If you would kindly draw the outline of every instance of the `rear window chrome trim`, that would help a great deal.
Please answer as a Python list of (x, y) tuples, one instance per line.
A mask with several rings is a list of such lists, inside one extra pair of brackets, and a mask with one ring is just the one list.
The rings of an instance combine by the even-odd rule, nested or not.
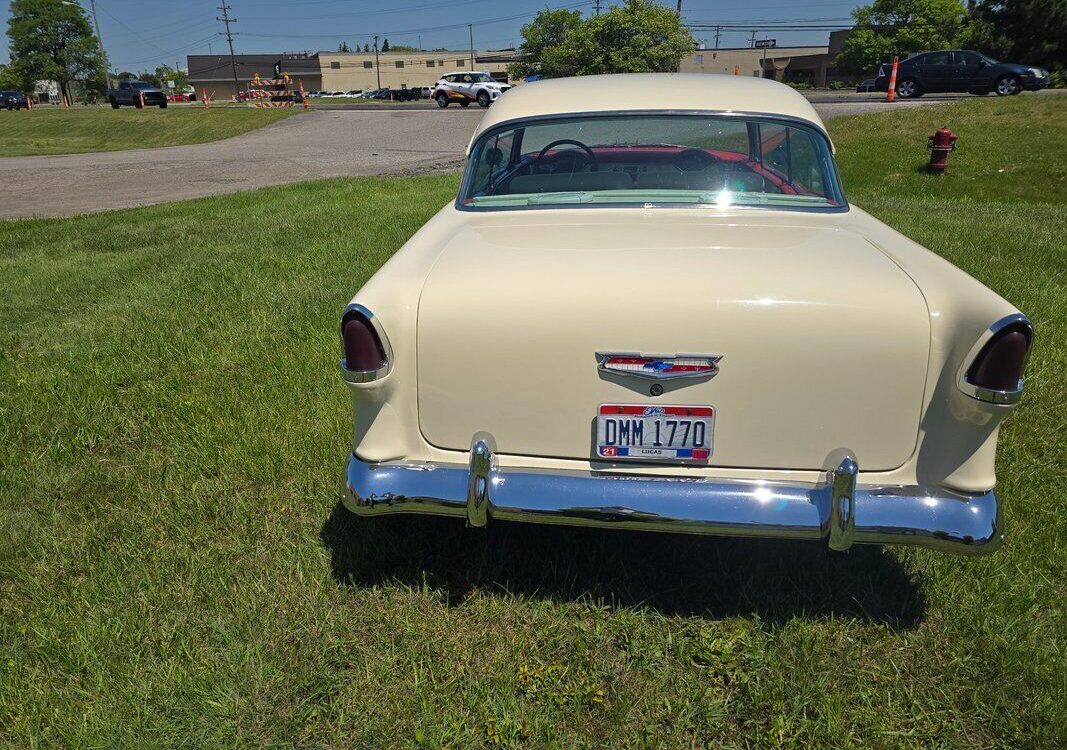
[(464, 204), (463, 197), (467, 194), (473, 174), (472, 164), (470, 158), (480, 143), (502, 131), (513, 129), (519, 124), (528, 123), (532, 124), (566, 119), (642, 116), (706, 116), (741, 119), (790, 125), (817, 134), (826, 144), (829, 150), (835, 191), (841, 202), (838, 206), (813, 207), (799, 206), (731, 206), (730, 209), (799, 211), (821, 213), (844, 213), (850, 209), (834, 159), (835, 148), (827, 132), (812, 121), (790, 115), (730, 110), (656, 110), (624, 110), (557, 113), (516, 118), (500, 122), (480, 133), (470, 141), (466, 154), (467, 162), (464, 168), (463, 178), (453, 206), (458, 210), (474, 212), (550, 209), (597, 208), (718, 208), (713, 204), (636, 202), (632, 203), (567, 205), (513, 206), (482, 207)]

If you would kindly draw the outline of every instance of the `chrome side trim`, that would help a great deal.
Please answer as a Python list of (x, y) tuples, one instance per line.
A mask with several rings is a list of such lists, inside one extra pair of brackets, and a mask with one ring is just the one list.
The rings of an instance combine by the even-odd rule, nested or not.
[[(474, 471), (462, 464), (398, 462), (370, 464), (351, 454), (348, 462), (345, 506), (362, 517), (403, 512), (467, 518), (475, 525), (497, 520), (714, 535), (812, 540), (847, 548), (849, 536), (855, 544), (902, 544), (966, 554), (981, 554), (995, 551), (1003, 541), (1000, 513), (993, 491), (970, 496), (934, 487), (855, 486), (859, 467), (843, 462), (826, 482), (808, 484), (747, 480), (717, 480), (664, 476), (656, 477), (573, 470), (504, 469), (494, 465), (489, 442), (474, 440), (479, 453)], [(472, 480), (478, 475), (488, 480), (481, 484)]]
[(1033, 326), (1027, 317), (1020, 313), (1014, 313), (995, 322), (981, 335), (963, 360), (957, 374), (957, 386), (964, 394), (981, 401), (1001, 405), (1009, 405), (1017, 403), (1022, 397), (1025, 379), (1020, 377), (1016, 388), (1011, 390), (996, 390), (977, 386), (967, 381), (966, 374), (977, 356), (988, 341), (997, 333), (1008, 326), (1021, 323), (1026, 326), (1030, 334), (1030, 344), (1023, 367), (1023, 372), (1033, 347)]
[[(350, 303), (345, 308), (341, 318), (342, 324), (348, 312), (356, 312), (368, 320), (377, 334), (383, 346), (386, 362), (384, 366), (376, 370), (348, 370), (345, 357), (341, 357), (341, 367), (344, 380), (349, 383), (360, 384), (372, 382), (384, 378), (392, 370), (393, 356), (393, 351), (383, 328), (374, 313), (362, 305), (355, 303)], [(339, 325), (339, 333), (343, 349), (343, 327)]]

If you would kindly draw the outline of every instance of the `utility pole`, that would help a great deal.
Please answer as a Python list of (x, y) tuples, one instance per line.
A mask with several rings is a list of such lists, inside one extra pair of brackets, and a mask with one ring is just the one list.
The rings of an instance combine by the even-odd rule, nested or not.
[[(98, 20), (97, 15), (95, 0), (91, 0), (91, 10), (95, 31), (97, 44), (103, 65), (105, 74), (105, 88), (111, 88), (110, 67), (106, 52), (103, 43)], [(70, 0), (61, 0), (61, 4), (81, 8), (79, 4)]]
[(750, 43), (750, 47), (754, 47), (755, 43), (756, 30), (752, 30), (751, 32)]
[(95, 0), (91, 0), (91, 9), (98, 43), (102, 59), (104, 65), (106, 88), (111, 88), (110, 67), (106, 52), (104, 48), (97, 15)]
[(597, 16), (600, 14), (601, 6), (601, 0), (594, 0), (594, 11)]
[(235, 86), (235, 95), (239, 88), (239, 84), (233, 45), (233, 34), (230, 28), (230, 23), (236, 23), (237, 19), (229, 17), (228, 13), (231, 8), (227, 5), (226, 0), (223, 0), (223, 5), (217, 8), (222, 11), (222, 17), (216, 17), (216, 20), (220, 20), (224, 22), (226, 30), (225, 33), (220, 32), (220, 34), (225, 36), (229, 46), (229, 51), (231, 63), (233, 79)]
[(470, 45), (470, 62), (471, 70), (474, 71), (475, 61), (474, 51), (473, 36), (473, 28), (472, 24), (468, 24), (469, 35)]
[(715, 31), (715, 49), (719, 49), (720, 43), (721, 26), (716, 24)]
[(680, 17), (681, 16), (682, 10), (682, 0), (677, 0), (677, 13)]
[(379, 55), (378, 42), (379, 36), (375, 34), (374, 39), (375, 65), (377, 81), (377, 88), (381, 90)]

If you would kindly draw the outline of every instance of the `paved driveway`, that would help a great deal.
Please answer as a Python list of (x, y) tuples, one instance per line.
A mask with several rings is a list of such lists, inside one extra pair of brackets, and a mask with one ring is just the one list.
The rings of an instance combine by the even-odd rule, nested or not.
[[(63, 216), (219, 194), (308, 179), (352, 175), (411, 174), (460, 167), (468, 140), (482, 112), (477, 107), (437, 109), (417, 104), (391, 109), (334, 109), (323, 107), (234, 138), (213, 143), (144, 150), (53, 156), (0, 158), (0, 218)], [(845, 94), (815, 94), (812, 102), (824, 118), (887, 109), (887, 105), (877, 97)], [(894, 107), (925, 106), (958, 97), (925, 97), (921, 100), (897, 103)]]

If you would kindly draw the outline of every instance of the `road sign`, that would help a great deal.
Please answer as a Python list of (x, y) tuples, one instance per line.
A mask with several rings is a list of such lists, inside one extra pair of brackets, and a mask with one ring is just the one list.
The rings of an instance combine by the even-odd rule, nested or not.
[(776, 39), (767, 39), (763, 40), (756, 40), (754, 43), (754, 47), (759, 48), (771, 48), (776, 47)]

